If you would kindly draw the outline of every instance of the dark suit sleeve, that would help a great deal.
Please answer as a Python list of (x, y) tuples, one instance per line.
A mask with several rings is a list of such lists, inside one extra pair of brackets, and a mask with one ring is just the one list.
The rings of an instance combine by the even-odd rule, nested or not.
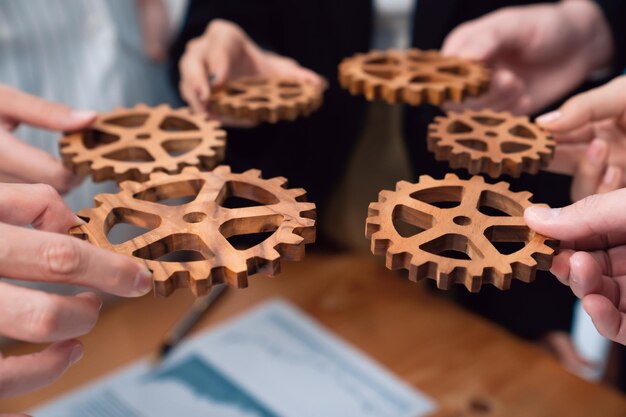
[(609, 24), (612, 33), (614, 46), (614, 52), (613, 67), (616, 73), (622, 73), (626, 65), (626, 24), (624, 24), (626, 17), (626, 0), (595, 0), (602, 10)]

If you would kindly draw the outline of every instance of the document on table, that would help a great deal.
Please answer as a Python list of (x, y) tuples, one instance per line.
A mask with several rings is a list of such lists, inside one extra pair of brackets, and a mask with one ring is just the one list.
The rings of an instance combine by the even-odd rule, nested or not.
[(399, 380), (370, 359), (314, 322), (293, 305), (281, 300), (272, 300), (217, 328), (212, 329), (183, 344), (157, 369), (152, 368), (146, 359), (33, 412), (35, 417), (239, 417), (418, 417), (430, 415), (437, 408), (432, 400)]

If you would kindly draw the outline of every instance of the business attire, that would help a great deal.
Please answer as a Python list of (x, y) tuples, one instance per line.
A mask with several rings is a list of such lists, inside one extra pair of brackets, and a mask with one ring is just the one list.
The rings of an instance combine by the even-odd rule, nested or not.
[[(342, 59), (358, 52), (365, 52), (372, 48), (374, 15), (373, 3), (362, 0), (191, 0), (184, 27), (172, 50), (173, 62), (177, 62), (189, 40), (200, 35), (212, 19), (220, 18), (236, 22), (261, 46), (297, 60), (300, 64), (317, 72), (330, 80), (324, 106), (309, 118), (300, 119), (295, 122), (261, 126), (252, 130), (230, 129), (226, 162), (239, 171), (253, 167), (262, 169), (267, 176), (282, 175), (290, 179), (292, 185), (307, 188), (312, 201), (317, 203), (320, 210), (320, 220), (324, 221), (326, 205), (333, 186), (341, 176), (363, 125), (366, 102), (362, 97), (352, 97), (337, 84), (337, 66)], [(479, 294), (467, 294), (465, 290), (459, 291), (458, 300), (464, 305), (498, 322), (520, 335), (530, 338), (539, 337), (548, 330), (569, 327), (574, 297), (570, 291), (545, 273), (532, 285), (514, 285), (513, 291), (503, 292), (487, 287)], [(462, 23), (503, 7), (541, 2), (493, 0), (474, 2), (459, 0), (418, 0), (412, 21), (412, 46), (424, 49), (439, 49), (448, 33)], [(407, 147), (415, 176), (426, 174), (441, 177), (451, 170), (446, 163), (436, 161), (426, 148), (426, 127), (440, 111), (434, 106), (405, 107), (404, 128)], [(536, 176), (525, 175), (518, 180), (511, 180), (513, 189), (526, 189), (534, 192), (537, 200), (559, 207), (569, 202), (570, 178), (542, 172)], [(599, 1), (611, 24), (618, 51), (614, 73), (623, 62), (623, 29), (615, 14), (625, 12), (625, 1)], [(174, 86), (179, 82), (177, 67), (172, 68)], [(293, 156), (297, 148), (298, 158)], [(466, 172), (458, 172), (466, 178)]]

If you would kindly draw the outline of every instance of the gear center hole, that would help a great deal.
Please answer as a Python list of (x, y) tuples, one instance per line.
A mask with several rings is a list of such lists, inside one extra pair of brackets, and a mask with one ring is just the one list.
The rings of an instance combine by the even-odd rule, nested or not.
[(188, 213), (183, 216), (183, 220), (188, 223), (199, 223), (206, 219), (207, 215), (205, 213), (199, 212), (190, 212), (192, 213)]
[(147, 140), (151, 138), (151, 137), (150, 133), (139, 133), (141, 134), (137, 134), (136, 137), (139, 140)]
[(469, 217), (463, 216), (457, 216), (453, 218), (453, 222), (458, 225), (463, 226), (471, 225), (472, 221)]
[(499, 135), (496, 132), (492, 131), (488, 131), (484, 134), (488, 137), (496, 137)]

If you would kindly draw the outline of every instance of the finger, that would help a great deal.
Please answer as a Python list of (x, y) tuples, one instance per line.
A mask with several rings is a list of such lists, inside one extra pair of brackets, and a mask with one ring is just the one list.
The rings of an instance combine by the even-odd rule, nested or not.
[(619, 288), (615, 280), (604, 275), (602, 266), (592, 255), (586, 252), (575, 252), (570, 259), (570, 276), (569, 280), (571, 289), (576, 296), (581, 299), (590, 294), (598, 294), (603, 296), (617, 304), (619, 300)]
[(589, 143), (598, 136), (595, 131), (593, 124), (588, 124), (570, 131), (558, 132), (552, 132), (552, 135), (557, 143), (561, 144), (564, 143), (580, 143), (585, 144)]
[(0, 275), (16, 279), (67, 283), (85, 286), (121, 296), (134, 297), (144, 295), (152, 289), (151, 273), (146, 268), (129, 257), (116, 254), (110, 251), (98, 248), (76, 238), (47, 232), (36, 231), (0, 223), (0, 258)]
[(525, 219), (529, 227), (541, 234), (560, 240), (572, 242), (592, 237), (606, 237), (610, 234), (626, 230), (626, 212), (623, 208), (623, 203), (626, 199), (626, 189), (621, 189), (609, 193), (589, 196), (569, 206), (558, 209), (552, 209), (536, 206), (529, 207), (525, 212)]
[(47, 101), (4, 85), (0, 85), (0, 115), (5, 118), (43, 128), (60, 131), (81, 129), (89, 125), (96, 119), (97, 115), (94, 111), (74, 110), (64, 105)]
[(66, 340), (84, 335), (91, 331), (97, 320), (101, 304), (97, 296), (92, 293), (85, 293), (74, 296), (61, 296), (0, 282), (0, 334), (18, 340), (36, 343), (46, 343)]
[(195, 112), (201, 112), (205, 111), (210, 95), (209, 76), (204, 57), (204, 42), (198, 39), (189, 42), (185, 53), (179, 63), (179, 68), (181, 76), (180, 91), (183, 98)]
[(37, 229), (47, 231), (62, 233), (67, 233), (71, 227), (83, 223), (78, 217), (74, 215), (57, 192), (50, 185), (38, 184), (31, 185), (21, 184), (0, 184), (0, 221), (11, 224), (21, 226), (31, 225)]
[(597, 190), (597, 194), (602, 194), (617, 190), (624, 186), (624, 179), (623, 170), (621, 167), (613, 166), (609, 166), (605, 172), (602, 181)]
[(560, 250), (558, 254), (554, 256), (552, 265), (549, 271), (563, 284), (569, 286), (570, 284), (569, 280), (570, 276), (570, 259), (574, 252), (574, 251), (565, 249), (567, 250)]
[(555, 132), (564, 132), (574, 130), (580, 128), (593, 121), (598, 121), (609, 118), (616, 118), (623, 120), (626, 113), (626, 100), (623, 99), (626, 92), (626, 78), (620, 77), (603, 86), (575, 96), (567, 101), (559, 110), (543, 115), (537, 118), (537, 123), (549, 130)]
[(523, 82), (510, 71), (505, 69), (499, 69), (494, 71), (493, 76), (486, 94), (476, 98), (470, 98), (460, 103), (454, 103), (450, 102), (444, 104), (444, 110), (449, 111), (460, 111), (464, 109), (480, 110), (485, 109), (491, 109), (497, 112), (496, 108), (503, 109), (507, 106), (511, 106), (515, 102), (520, 99), (523, 92)]
[(604, 176), (607, 166), (609, 149), (608, 145), (604, 140), (596, 139), (589, 146), (585, 154), (585, 157), (581, 159), (574, 174), (571, 189), (571, 196), (573, 201), (578, 201), (592, 194), (596, 194)]
[(556, 147), (554, 157), (550, 162), (546, 170), (551, 172), (558, 173), (565, 175), (573, 176), (579, 167), (580, 161), (585, 158), (585, 154), (588, 150), (588, 145), (585, 143), (568, 143), (566, 144), (558, 144)]
[(64, 167), (61, 161), (42, 150), (27, 144), (17, 139), (7, 132), (0, 131), (0, 171), (1, 173), (16, 177), (22, 182), (29, 183), (43, 183), (52, 185), (56, 190), (63, 194), (69, 191), (75, 183), (76, 177), (71, 171)]
[(622, 344), (626, 344), (626, 321), (624, 316), (609, 299), (601, 295), (595, 294), (587, 295), (583, 300), (583, 306), (585, 310), (589, 315), (600, 334), (609, 339)]
[(0, 358), (0, 398), (11, 397), (33, 391), (50, 384), (57, 379), (72, 365), (82, 358), (84, 351), (82, 345), (77, 341), (71, 340), (51, 345), (40, 353), (15, 357)]

